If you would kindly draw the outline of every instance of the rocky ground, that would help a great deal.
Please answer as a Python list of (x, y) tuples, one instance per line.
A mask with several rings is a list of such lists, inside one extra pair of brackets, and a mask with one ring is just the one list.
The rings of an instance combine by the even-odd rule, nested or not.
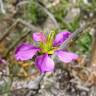
[[(12, 96), (96, 96), (96, 92), (95, 94), (96, 89), (95, 86), (93, 87), (94, 86), (90, 87), (84, 87), (83, 85), (80, 87), (79, 88), (74, 79), (74, 78), (68, 70), (61, 68), (57, 68), (59, 69), (56, 69), (55, 73), (51, 74), (50, 73), (46, 74), (46, 75), (42, 81), (40, 85), (40, 89), (38, 90), (29, 90), (25, 91), (25, 89), (22, 91), (19, 90), (12, 94)], [(23, 94), (20, 93), (22, 92)]]

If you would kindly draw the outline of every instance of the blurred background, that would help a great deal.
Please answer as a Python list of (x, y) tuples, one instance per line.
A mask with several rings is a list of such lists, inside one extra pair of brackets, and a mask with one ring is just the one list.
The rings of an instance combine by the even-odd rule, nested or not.
[[(0, 58), (4, 59), (8, 64), (0, 64), (0, 96), (96, 96), (95, 89), (96, 91), (95, 87), (93, 88), (94, 83), (92, 83), (93, 85), (92, 86), (88, 86), (84, 85), (88, 78), (89, 70), (86, 66), (90, 66), (89, 62), (90, 62), (91, 55), (90, 55), (92, 51), (95, 47), (93, 49), (92, 45), (94, 40), (95, 26), (94, 22), (96, 21), (96, 0), (0, 0)], [(72, 51), (78, 54), (79, 54), (80, 58), (75, 62), (71, 64), (65, 65), (60, 63), (56, 65), (56, 69), (55, 73), (52, 74), (48, 73), (45, 77), (43, 81), (41, 83), (41, 87), (38, 92), (34, 95), (34, 90), (24, 89), (21, 88), (20, 90), (10, 91), (10, 90), (13, 80), (33, 80), (39, 76), (40, 74), (37, 69), (36, 69), (32, 63), (32, 61), (22, 62), (17, 62), (14, 57), (14, 53), (17, 45), (18, 46), (21, 42), (29, 42), (33, 43), (32, 37), (32, 33), (35, 32), (45, 32), (47, 33), (53, 30), (57, 32), (61, 32), (66, 30), (71, 32), (73, 33), (78, 29), (89, 24), (90, 22), (90, 27), (84, 28), (80, 34), (77, 34), (76, 38), (73, 40), (68, 44), (68, 50)], [(4, 76), (1, 74), (5, 74)], [(95, 82), (93, 79), (92, 80)]]

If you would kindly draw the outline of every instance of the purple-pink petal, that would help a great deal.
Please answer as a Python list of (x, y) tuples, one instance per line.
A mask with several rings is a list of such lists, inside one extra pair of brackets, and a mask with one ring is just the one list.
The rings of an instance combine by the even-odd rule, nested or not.
[(37, 33), (33, 33), (32, 37), (34, 41), (45, 42), (46, 40), (46, 38), (43, 32), (39, 32)]
[(69, 32), (64, 31), (66, 32), (61, 32), (57, 34), (53, 43), (53, 46), (58, 46), (62, 44), (69, 36), (71, 33)]
[(0, 57), (0, 64), (7, 64), (7, 62), (3, 59)]
[(37, 57), (35, 62), (36, 66), (39, 70), (41, 73), (49, 72), (53, 72), (54, 70), (54, 65), (55, 67), (54, 62), (48, 55), (49, 54), (45, 54)]
[(4, 63), (2, 62), (2, 58), (0, 58), (0, 64)]
[(71, 62), (72, 61), (77, 59), (78, 57), (78, 55), (74, 53), (65, 51), (59, 50), (55, 52), (57, 53), (56, 54), (62, 62), (67, 63)]
[(37, 52), (37, 51), (41, 50), (39, 48), (35, 47), (31, 44), (24, 43), (19, 46), (17, 48), (15, 52), (15, 56), (17, 60), (22, 60), (20, 61), (27, 60), (32, 59), (32, 58)]

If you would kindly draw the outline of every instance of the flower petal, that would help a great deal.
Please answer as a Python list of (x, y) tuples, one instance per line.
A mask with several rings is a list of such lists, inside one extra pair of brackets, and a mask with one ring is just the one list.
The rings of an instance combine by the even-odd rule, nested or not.
[(59, 50), (57, 51), (56, 52), (57, 57), (58, 56), (60, 60), (66, 63), (68, 63), (72, 61), (77, 59), (78, 57), (78, 55), (74, 53), (65, 51)]
[(66, 32), (61, 32), (57, 34), (53, 43), (53, 46), (58, 46), (62, 44), (69, 36), (71, 33), (69, 32), (64, 31)]
[(37, 57), (35, 62), (36, 66), (40, 71), (42, 73), (48, 72), (52, 72), (54, 69), (54, 65), (55, 67), (54, 62), (48, 55), (49, 54), (45, 54)]
[(7, 61), (6, 61), (0, 57), (0, 64), (7, 64)]
[(32, 58), (37, 52), (37, 51), (41, 50), (39, 48), (35, 47), (31, 44), (23, 43), (25, 44), (20, 44), (22, 45), (18, 46), (15, 52), (15, 56), (17, 60), (23, 60), (21, 61), (26, 60), (32, 59)]
[(34, 41), (46, 42), (44, 41), (46, 41), (46, 37), (45, 37), (44, 33), (40, 32), (36, 33), (33, 33), (32, 37)]

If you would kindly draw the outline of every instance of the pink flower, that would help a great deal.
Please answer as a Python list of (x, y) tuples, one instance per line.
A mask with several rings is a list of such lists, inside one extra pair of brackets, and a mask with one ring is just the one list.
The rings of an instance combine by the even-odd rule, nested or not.
[(61, 32), (57, 34), (53, 43), (54, 46), (59, 46), (68, 38), (71, 33), (69, 32)]
[(7, 62), (3, 59), (2, 59), (0, 55), (0, 64), (7, 64)]
[(35, 62), (36, 66), (40, 71), (41, 72), (43, 73), (48, 71), (52, 72), (54, 69), (54, 61), (47, 55), (49, 54), (46, 54), (38, 56), (37, 57)]
[(15, 56), (17, 60), (23, 60), (21, 61), (26, 60), (32, 59), (32, 57), (41, 49), (39, 48), (38, 48), (32, 45), (33, 44), (24, 43), (20, 45), (19, 45), (16, 50), (15, 52)]
[(32, 37), (34, 41), (46, 42), (44, 41), (46, 41), (46, 37), (45, 37), (44, 33), (40, 32), (38, 33), (33, 33), (33, 36)]
[[(67, 63), (71, 62), (72, 61), (77, 59), (78, 57), (78, 55), (72, 52), (62, 51), (64, 50), (58, 50), (58, 46), (59, 46), (68, 38), (71, 33), (69, 32), (61, 32), (57, 34), (54, 40), (52, 39), (54, 41), (50, 41), (52, 42), (52, 44), (48, 44), (50, 43), (46, 40), (48, 40), (44, 34), (40, 32), (41, 33), (34, 33), (33, 36), (32, 35), (34, 41), (38, 41), (43, 43), (42, 47), (39, 48), (32, 45), (33, 44), (28, 44), (26, 43), (22, 44), (18, 47), (17, 48), (15, 54), (16, 59), (19, 60), (23, 60), (21, 61), (32, 59), (34, 55), (35, 56), (36, 56), (35, 63), (36, 67), (38, 68), (41, 73), (50, 72), (54, 71), (54, 66), (55, 68), (54, 62), (49, 55), (49, 53), (54, 54), (58, 55), (57, 56), (62, 62)], [(39, 52), (40, 53), (41, 51), (41, 55), (40, 56), (35, 55)]]

